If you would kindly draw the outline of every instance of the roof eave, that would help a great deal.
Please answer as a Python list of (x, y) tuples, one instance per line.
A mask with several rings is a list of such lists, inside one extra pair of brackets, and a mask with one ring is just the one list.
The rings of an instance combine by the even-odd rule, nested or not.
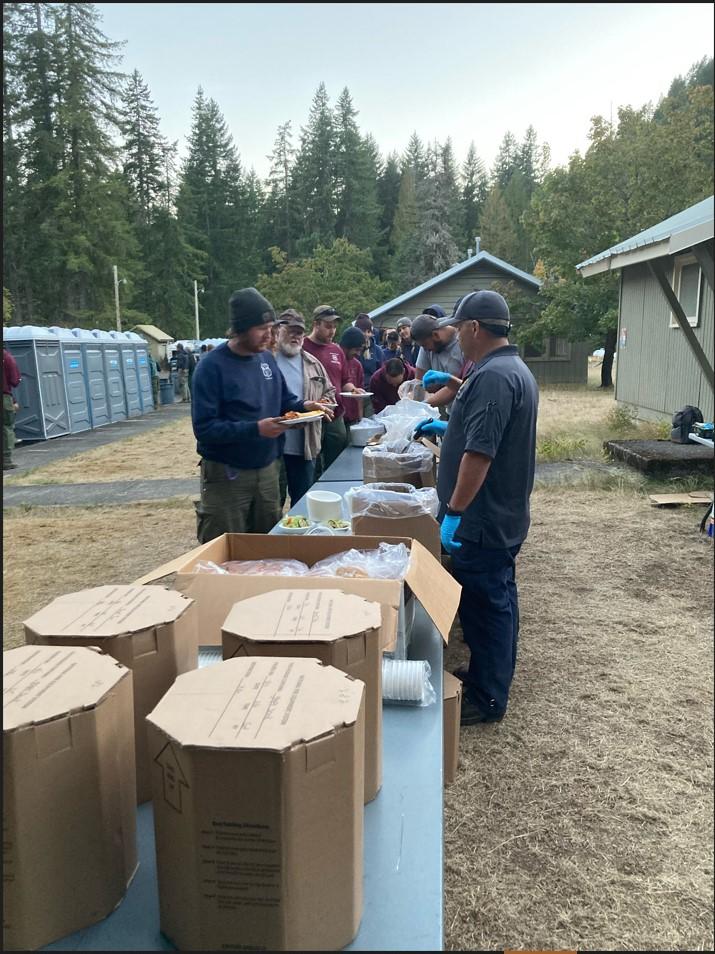
[(670, 249), (670, 239), (665, 239), (652, 244), (611, 255), (594, 262), (576, 267), (584, 278), (608, 271), (614, 271), (625, 267), (671, 254)]

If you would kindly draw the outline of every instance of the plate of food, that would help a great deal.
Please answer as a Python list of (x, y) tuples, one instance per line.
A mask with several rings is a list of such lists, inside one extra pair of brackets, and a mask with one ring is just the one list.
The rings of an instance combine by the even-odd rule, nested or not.
[(283, 517), (279, 524), (282, 533), (293, 534), (304, 534), (316, 524), (305, 516), (299, 515), (292, 516), (288, 515)]
[(340, 519), (330, 519), (321, 522), (321, 526), (324, 526), (328, 528), (334, 533), (346, 533), (350, 531), (351, 527), (351, 523), (348, 521)]
[(289, 411), (282, 416), (276, 419), (276, 422), (285, 427), (292, 427), (299, 426), (320, 419), (325, 415), (321, 410), (303, 412)]
[(372, 396), (374, 392), (366, 391), (361, 391), (357, 392), (340, 392), (340, 397), (345, 397), (358, 399), (359, 398), (367, 398)]

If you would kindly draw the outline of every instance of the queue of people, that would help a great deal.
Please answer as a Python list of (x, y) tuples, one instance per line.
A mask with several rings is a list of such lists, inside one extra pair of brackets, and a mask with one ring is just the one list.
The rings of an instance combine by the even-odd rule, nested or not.
[[(458, 301), (450, 317), (436, 304), (413, 320), (402, 318), (382, 351), (368, 314), (361, 314), (334, 343), (340, 317), (332, 306), (322, 304), (314, 310), (309, 334), (302, 314), (289, 308), (277, 317), (271, 304), (253, 287), (231, 295), (228, 341), (203, 355), (193, 375), (192, 421), (201, 465), (201, 498), (197, 508), (199, 542), (205, 542), (225, 532), (267, 532), (279, 521), (287, 493), (293, 505), (348, 444), (348, 427), (363, 417), (366, 380), (377, 412), (399, 400), (399, 387), (406, 381), (420, 379), (428, 393), (427, 402), (441, 411), (441, 419), (427, 418), (414, 433), (442, 441), (437, 489), (443, 551), (450, 555), (453, 574), (462, 587), (459, 615), (470, 656), (469, 666), (456, 674), (463, 681), (462, 724), (497, 722), (504, 717), (516, 663), (519, 627), (516, 558), (530, 528), (529, 500), (534, 480), (538, 389), (533, 376), (508, 338), (512, 323), (505, 298), (493, 291), (472, 292)], [(323, 419), (288, 431), (276, 419), (288, 411), (321, 410)]]

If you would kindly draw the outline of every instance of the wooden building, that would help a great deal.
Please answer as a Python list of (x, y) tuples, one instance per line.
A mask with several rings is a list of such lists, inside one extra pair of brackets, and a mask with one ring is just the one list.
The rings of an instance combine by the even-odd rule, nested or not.
[[(472, 291), (492, 288), (495, 283), (515, 282), (522, 291), (536, 295), (542, 285), (539, 279), (482, 250), (475, 255), (370, 312), (374, 324), (379, 327), (393, 328), (400, 317), (414, 318), (432, 304), (439, 304), (447, 314), (451, 313), (457, 300)], [(589, 345), (581, 342), (573, 343), (561, 338), (548, 337), (541, 347), (520, 348), (520, 353), (540, 385), (587, 384)]]
[(714, 201), (712, 196), (576, 266), (584, 278), (609, 270), (620, 270), (620, 299), (617, 355), (618, 365), (615, 394), (617, 401), (634, 409), (640, 419), (665, 419), (686, 405), (699, 406), (706, 420), (713, 421), (713, 339), (714, 335), (713, 246)]

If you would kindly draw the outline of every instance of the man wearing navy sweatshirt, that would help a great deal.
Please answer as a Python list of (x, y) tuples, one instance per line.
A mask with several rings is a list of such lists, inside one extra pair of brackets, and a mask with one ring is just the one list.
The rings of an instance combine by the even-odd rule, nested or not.
[(280, 520), (279, 459), (283, 451), (285, 427), (275, 420), (287, 411), (322, 410), (331, 413), (317, 402), (300, 400), (289, 390), (270, 350), (271, 332), (276, 320), (272, 305), (253, 287), (233, 292), (229, 302), (230, 324), (228, 341), (207, 353), (197, 367), (193, 377), (192, 423), (201, 462), (201, 499), (197, 506), (197, 538), (202, 544), (226, 532), (253, 533), (267, 532)]

